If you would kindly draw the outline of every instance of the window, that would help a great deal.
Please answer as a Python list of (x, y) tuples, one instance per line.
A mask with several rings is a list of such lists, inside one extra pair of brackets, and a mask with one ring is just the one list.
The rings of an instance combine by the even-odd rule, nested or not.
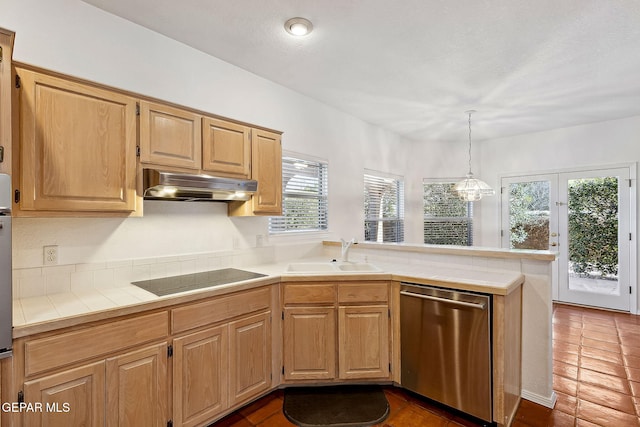
[(424, 219), (424, 244), (458, 245), (471, 246), (473, 242), (472, 202), (461, 201), (453, 191), (454, 181), (437, 181), (424, 179), (423, 183), (424, 191), (423, 205)]
[(269, 227), (269, 233), (276, 233), (314, 231), (327, 231), (328, 223), (327, 213), (328, 209), (328, 167), (326, 162), (315, 160), (309, 160), (287, 155), (283, 155), (283, 216), (270, 218)]
[(402, 177), (394, 177), (377, 172), (365, 170), (364, 179), (365, 240), (377, 242), (404, 242), (404, 185)]

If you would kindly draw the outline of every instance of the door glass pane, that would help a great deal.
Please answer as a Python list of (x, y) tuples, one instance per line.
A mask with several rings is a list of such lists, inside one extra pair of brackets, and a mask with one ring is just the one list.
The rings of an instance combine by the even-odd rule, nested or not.
[(594, 178), (568, 179), (568, 250), (569, 290), (611, 295), (620, 295), (620, 289), (618, 277), (618, 227), (619, 223), (618, 212), (618, 177), (600, 177)]
[(529, 182), (509, 183), (509, 208), (510, 248), (515, 249), (549, 250), (549, 222), (550, 214), (549, 181), (533, 181)]

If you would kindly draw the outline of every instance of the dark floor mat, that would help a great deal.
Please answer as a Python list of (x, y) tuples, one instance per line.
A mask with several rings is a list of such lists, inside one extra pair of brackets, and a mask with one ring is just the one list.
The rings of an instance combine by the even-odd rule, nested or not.
[(347, 386), (304, 387), (286, 388), (284, 392), (283, 412), (288, 419), (295, 424), (302, 427), (331, 427), (370, 426), (381, 422), (389, 415), (389, 404), (381, 387), (376, 385), (350, 385)]

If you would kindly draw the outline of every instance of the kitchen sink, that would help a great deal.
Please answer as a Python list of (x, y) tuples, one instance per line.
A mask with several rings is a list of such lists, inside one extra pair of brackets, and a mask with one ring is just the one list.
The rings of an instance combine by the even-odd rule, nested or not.
[(288, 273), (329, 273), (333, 272), (340, 273), (352, 273), (381, 272), (382, 270), (372, 264), (361, 262), (362, 263), (354, 262), (301, 262), (299, 263), (291, 263), (287, 266), (286, 271)]

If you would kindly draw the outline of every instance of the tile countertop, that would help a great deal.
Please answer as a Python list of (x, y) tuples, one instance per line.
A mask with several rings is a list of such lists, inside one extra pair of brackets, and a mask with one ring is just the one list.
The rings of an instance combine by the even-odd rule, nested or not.
[[(114, 283), (114, 287), (90, 288), (83, 290), (18, 299), (13, 302), (14, 338), (24, 337), (29, 335), (140, 312), (152, 309), (158, 309), (237, 291), (283, 282), (325, 280), (365, 280), (369, 279), (402, 281), (440, 286), (499, 295), (506, 295), (524, 282), (524, 276), (517, 272), (503, 272), (475, 271), (465, 269), (377, 262), (371, 263), (383, 271), (377, 272), (368, 272), (292, 273), (285, 271), (290, 262), (238, 267), (244, 270), (265, 274), (265, 277), (159, 297), (130, 283), (120, 284)], [(315, 259), (298, 259), (290, 263), (309, 262), (327, 262), (326, 258)]]

